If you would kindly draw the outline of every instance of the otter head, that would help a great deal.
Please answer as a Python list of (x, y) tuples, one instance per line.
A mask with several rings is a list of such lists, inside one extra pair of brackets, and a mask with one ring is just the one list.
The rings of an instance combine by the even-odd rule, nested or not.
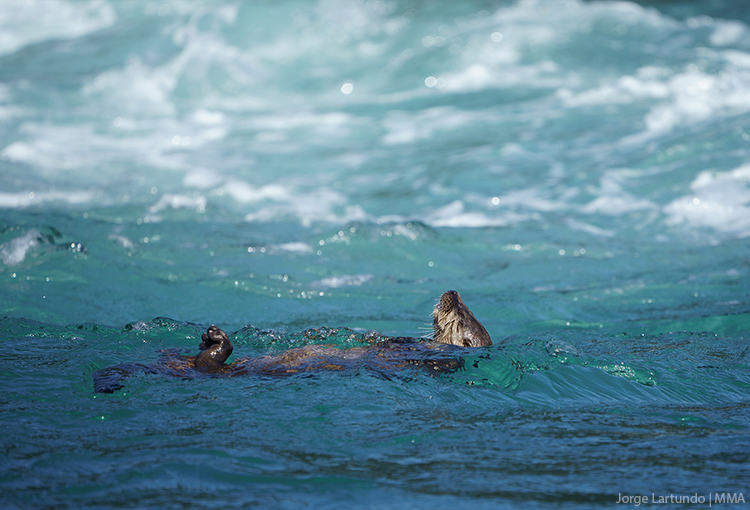
[(433, 340), (437, 342), (468, 347), (479, 347), (492, 345), (491, 337), (464, 303), (456, 291), (447, 291), (442, 295), (433, 312)]
[(194, 363), (195, 367), (204, 367), (211, 368), (221, 366), (233, 352), (233, 346), (226, 333), (217, 327), (212, 325), (202, 336), (202, 343), (198, 346), (202, 352), (195, 357)]

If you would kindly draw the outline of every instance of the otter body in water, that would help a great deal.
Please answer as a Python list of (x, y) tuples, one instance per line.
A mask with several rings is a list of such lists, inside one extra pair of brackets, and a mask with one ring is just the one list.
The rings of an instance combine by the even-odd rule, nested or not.
[(453, 372), (464, 366), (460, 355), (461, 347), (480, 347), (492, 345), (490, 336), (455, 291), (448, 291), (441, 296), (433, 311), (433, 340), (421, 341), (417, 339), (404, 337), (386, 338), (371, 346), (346, 349), (312, 345), (291, 349), (279, 354), (247, 358), (228, 364), (224, 363), (233, 352), (232, 343), (224, 331), (213, 325), (203, 334), (198, 356), (180, 356), (149, 366), (136, 363), (127, 363), (103, 369), (93, 374), (95, 391), (101, 393), (111, 393), (123, 387), (126, 377), (138, 371), (184, 378), (195, 377), (228, 377), (246, 375), (281, 377), (304, 372), (325, 371), (349, 371), (363, 368), (389, 380), (398, 370), (409, 366), (421, 368), (431, 373)]

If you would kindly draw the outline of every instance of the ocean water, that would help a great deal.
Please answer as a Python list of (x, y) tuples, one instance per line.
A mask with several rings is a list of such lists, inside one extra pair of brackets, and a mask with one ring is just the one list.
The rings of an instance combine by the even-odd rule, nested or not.
[[(750, 499), (750, 9), (740, 1), (417, 1), (149, 2), (32, 0), (4, 3), (0, 12), (0, 418), (0, 505), (4, 508), (592, 508), (636, 505), (635, 496), (674, 498), (668, 508), (703, 508), (727, 494), (740, 505)], [(231, 334), (235, 360), (315, 343), (347, 348), (370, 329), (389, 336), (427, 336), (432, 306), (445, 290), (457, 290), (494, 339), (494, 346), (466, 353), (464, 370), (439, 377), (408, 371), (387, 381), (364, 372), (304, 374), (287, 378), (178, 379), (140, 373), (113, 395), (94, 394), (92, 373), (123, 362), (157, 363), (163, 351), (195, 354), (204, 328), (214, 323)]]

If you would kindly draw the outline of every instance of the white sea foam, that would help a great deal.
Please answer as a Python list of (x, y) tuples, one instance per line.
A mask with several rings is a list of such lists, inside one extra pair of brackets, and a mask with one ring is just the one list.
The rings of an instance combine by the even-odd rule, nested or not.
[(586, 232), (592, 235), (600, 237), (611, 237), (615, 236), (615, 232), (611, 230), (607, 229), (603, 229), (595, 226), (588, 223), (577, 220), (570, 218), (566, 219), (566, 223), (570, 228), (581, 231)]
[[(323, 2), (291, 12), (293, 28), (273, 27), (262, 40), (241, 37), (221, 24), (238, 23), (240, 7), (201, 6), (171, 5), (185, 12), (163, 24), (160, 36), (175, 53), (152, 54), (135, 49), (127, 61), (111, 60), (95, 78), (63, 98), (70, 106), (70, 123), (30, 115), (0, 152), (20, 176), (27, 165), (32, 176), (47, 187), (28, 193), (0, 193), (0, 207), (24, 207), (44, 201), (107, 202), (122, 194), (119, 183), (145, 189), (145, 213), (156, 215), (173, 208), (203, 212), (210, 201), (226, 200), (249, 221), (276, 221), (295, 218), (304, 223), (417, 219), (433, 226), (472, 227), (504, 226), (570, 211), (574, 214), (620, 216), (639, 211), (658, 211), (661, 207), (632, 191), (625, 182), (606, 173), (583, 206), (572, 202), (586, 192), (581, 185), (564, 184), (571, 171), (563, 161), (566, 142), (550, 141), (546, 126), (577, 126), (581, 119), (573, 109), (632, 104), (644, 113), (645, 134), (654, 139), (679, 127), (750, 111), (750, 55), (744, 42), (745, 24), (701, 18), (699, 28), (628, 2), (538, 2), (527, 0), (460, 22), (455, 17), (433, 27), (407, 15), (389, 19), (393, 7), (381, 2)], [(662, 67), (647, 66), (618, 76), (616, 62), (609, 72), (590, 72), (575, 54), (562, 60), (556, 47), (577, 49), (592, 29), (603, 42), (628, 43), (627, 31), (660, 32), (680, 58), (660, 60)], [(449, 182), (439, 177), (425, 186), (427, 167), (405, 175), (402, 161), (416, 169), (425, 164), (421, 154), (389, 159), (391, 154), (407, 154), (409, 144), (422, 142), (424, 154), (444, 149), (441, 142), (458, 133), (461, 139), (445, 156), (446, 169), (481, 165), (493, 187), (484, 190), (481, 182)], [(421, 105), (456, 104), (435, 95), (499, 88), (521, 91), (531, 87), (549, 88), (540, 98), (477, 108)], [(367, 188), (371, 184), (413, 187), (419, 195), (412, 214), (390, 215), (388, 201)], [(497, 144), (483, 139), (487, 152), (474, 154), (465, 134), (488, 125), (499, 134)], [(405, 80), (382, 81), (356, 68), (392, 64)], [(357, 82), (346, 98), (340, 93), (344, 69), (373, 78), (371, 83)], [(522, 174), (530, 163), (552, 166), (551, 179), (539, 183)], [(76, 9), (106, 26), (97, 12), (109, 8), (104, 3), (74, 4), (55, 2)], [(569, 226), (600, 235), (610, 232), (585, 216)], [(269, 153), (276, 153), (285, 178), (269, 178)], [(416, 97), (433, 97), (428, 103), (399, 104), (384, 112), (380, 105)], [(14, 101), (21, 88), (0, 85), (0, 101)], [(617, 140), (604, 140), (597, 149), (603, 158)], [(597, 57), (610, 58), (618, 54), (605, 43)], [(359, 101), (367, 108), (347, 109), (342, 101)], [(426, 87), (421, 68), (433, 76), (432, 88)], [(329, 93), (317, 89), (328, 80), (334, 84)], [(522, 183), (505, 188), (505, 175)], [(368, 140), (374, 137), (387, 147), (371, 147)], [(157, 185), (161, 195), (152, 198), (147, 191)], [(714, 47), (695, 47), (696, 37)], [(75, 186), (86, 191), (58, 192)], [(353, 200), (366, 195), (365, 207)]]
[(0, 257), (7, 266), (17, 265), (23, 262), (28, 252), (40, 244), (41, 235), (37, 230), (31, 229), (25, 235), (15, 238), (10, 241), (0, 245)]
[(28, 45), (51, 39), (70, 39), (82, 36), (112, 25), (116, 19), (115, 11), (107, 2), (100, 0), (85, 2), (70, 2), (62, 0), (32, 0), (16, 1), (12, 0), (3, 2), (0, 12), (0, 55), (10, 54)]
[(620, 216), (634, 211), (643, 210), (654, 210), (658, 208), (654, 203), (646, 199), (640, 199), (624, 191), (617, 194), (605, 194), (596, 198), (581, 208), (581, 211), (588, 214), (599, 213), (614, 216)]
[[(739, 48), (721, 50), (695, 49), (690, 36), (680, 39), (674, 38), (672, 43), (685, 47), (684, 52), (695, 52), (695, 61), (719, 62), (724, 59), (731, 64), (717, 72), (704, 70), (691, 62), (682, 70), (649, 66), (641, 68), (634, 76), (622, 76), (613, 80), (605, 76), (603, 82), (593, 87), (585, 89), (563, 86), (555, 93), (564, 106), (570, 108), (600, 105), (644, 102), (651, 105), (644, 119), (647, 132), (627, 138), (640, 143), (661, 133), (668, 132), (679, 126), (701, 122), (719, 116), (737, 115), (750, 110), (750, 54)], [(749, 30), (739, 21), (717, 21), (704, 17), (678, 22), (649, 9), (645, 9), (634, 4), (620, 3), (588, 3), (580, 12), (592, 19), (611, 18), (616, 12), (624, 34), (630, 25), (642, 25), (675, 33), (690, 33), (706, 26), (715, 29), (709, 38), (712, 45), (722, 47), (740, 44)]]
[(346, 275), (324, 278), (311, 283), (311, 286), (315, 287), (334, 288), (339, 288), (347, 286), (360, 286), (374, 278), (374, 274), (361, 274), (357, 275)]
[(0, 152), (0, 156), (3, 160), (26, 164), (43, 171), (44, 175), (48, 177), (63, 169), (68, 170), (82, 167), (88, 164), (103, 160), (114, 151), (113, 144), (104, 137), (94, 133), (90, 126), (80, 125), (71, 125), (59, 126), (28, 122), (21, 124), (18, 132), (24, 139), (10, 143)]
[(747, 28), (742, 22), (733, 20), (729, 21), (725, 20), (716, 21), (714, 30), (709, 38), (710, 43), (715, 46), (728, 46), (747, 39), (749, 34)]
[(737, 68), (744, 69), (750, 69), (750, 53), (740, 51), (736, 50), (724, 50), (721, 55), (728, 63)]
[[(212, 188), (209, 194), (229, 198), (241, 206), (252, 208), (252, 212), (246, 213), (245, 220), (251, 222), (268, 222), (296, 216), (307, 227), (314, 222), (344, 223), (354, 221), (369, 221), (373, 219), (358, 205), (349, 204), (345, 196), (326, 187), (310, 188), (292, 180), (285, 180), (284, 184), (273, 183), (258, 187), (238, 178), (230, 178), (226, 180), (214, 172), (202, 169), (188, 173), (182, 182), (187, 186), (206, 190)], [(156, 212), (168, 206), (172, 206), (178, 197), (170, 195), (163, 198), (151, 208), (151, 212)], [(205, 207), (205, 202), (196, 203), (194, 198), (180, 197), (179, 206), (194, 207), (201, 212), (201, 207)]]
[[(278, 39), (256, 48), (255, 52), (259, 59), (270, 61), (300, 61), (314, 59), (330, 52), (332, 47), (337, 48), (336, 54), (343, 52), (345, 57), (354, 58), (371, 58), (389, 49), (393, 37), (409, 24), (404, 18), (396, 19), (389, 17), (397, 6), (390, 2), (353, 2), (345, 0), (321, 0), (309, 9), (297, 9), (293, 15), (293, 31)], [(336, 27), (335, 30), (320, 30), (320, 27)], [(380, 44), (372, 42), (382, 38), (384, 42)]]
[(191, 209), (199, 213), (205, 212), (206, 202), (206, 198), (203, 196), (193, 196), (167, 193), (161, 196), (158, 201), (149, 208), (149, 213), (154, 214), (167, 208), (178, 209)]
[(190, 117), (194, 122), (205, 125), (222, 125), (226, 122), (226, 118), (225, 114), (219, 111), (214, 111), (203, 109), (198, 109), (193, 112)]
[(717, 115), (726, 116), (739, 114), (750, 110), (750, 55), (736, 50), (728, 50), (721, 56), (737, 65), (729, 67), (716, 74), (704, 72), (694, 66), (690, 66), (683, 72), (674, 74), (669, 70), (650, 67), (643, 68), (634, 76), (623, 76), (614, 83), (608, 83), (576, 93), (567, 88), (561, 88), (555, 93), (565, 106), (571, 108), (585, 106), (611, 104), (627, 104), (639, 101), (648, 101), (653, 104), (644, 119), (648, 131), (653, 134), (670, 131), (677, 126), (695, 123), (712, 118)]
[(387, 132), (382, 139), (383, 144), (388, 145), (412, 143), (421, 140), (430, 139), (435, 132), (456, 130), (470, 124), (486, 122), (496, 117), (493, 113), (482, 111), (478, 112), (462, 110), (452, 107), (435, 107), (416, 112), (390, 111), (383, 121), (383, 127)]
[(297, 112), (295, 113), (287, 113), (280, 115), (274, 115), (256, 116), (252, 118), (251, 124), (258, 129), (273, 130), (289, 130), (299, 128), (306, 128), (313, 127), (324, 132), (340, 135), (345, 135), (349, 133), (345, 127), (351, 123), (353, 119), (351, 115), (340, 112), (323, 113), (319, 114), (311, 112)]
[[(581, 78), (574, 73), (566, 73), (557, 62), (550, 60), (528, 61), (529, 49), (568, 44), (571, 38), (582, 33), (587, 34), (595, 24), (605, 25), (616, 23), (626, 31), (628, 26), (645, 27), (652, 29), (669, 30), (677, 27), (678, 23), (653, 9), (648, 9), (631, 2), (582, 3), (574, 2), (539, 2), (535, 0), (521, 0), (508, 7), (498, 9), (490, 18), (474, 23), (469, 30), (460, 31), (456, 34), (469, 38), (463, 46), (456, 46), (454, 52), (460, 55), (461, 61), (456, 70), (434, 75), (443, 83), (438, 87), (451, 92), (458, 92), (507, 87), (562, 88), (581, 83)], [(610, 87), (591, 95), (616, 96), (618, 87)], [(546, 13), (547, 23), (540, 16), (541, 12)], [(630, 84), (626, 81), (623, 85), (627, 89)]]
[[(149, 151), (139, 149), (153, 146), (154, 140), (132, 139), (128, 140), (96, 133), (91, 125), (58, 125), (27, 122), (21, 125), (19, 132), (25, 139), (10, 143), (0, 153), (0, 157), (5, 160), (30, 165), (47, 177), (54, 181), (55, 174), (62, 171), (71, 173), (109, 162), (113, 159), (130, 159), (136, 155), (148, 155)], [(86, 173), (87, 177), (107, 175), (100, 172), (93, 174)], [(156, 155), (151, 159), (159, 159)]]
[[(181, 49), (177, 56), (161, 65), (150, 66), (137, 56), (130, 57), (124, 68), (112, 68), (100, 74), (83, 88), (84, 95), (99, 98), (123, 114), (153, 117), (175, 115), (177, 111), (173, 102), (173, 93), (180, 80), (186, 80), (193, 83), (204, 84), (212, 66), (220, 66), (234, 80), (245, 85), (255, 82), (258, 75), (257, 62), (252, 53), (244, 53), (215, 33), (197, 28), (202, 18), (211, 16), (216, 20), (230, 24), (236, 19), (236, 8), (231, 6), (215, 6), (194, 10), (187, 24), (177, 26), (172, 33), (172, 42)], [(213, 120), (201, 109), (197, 117), (198, 121)], [(184, 5), (192, 10), (194, 6)]]
[[(248, 185), (253, 201), (265, 198), (272, 203), (266, 206), (262, 206), (245, 216), (246, 221), (253, 222), (267, 222), (292, 217), (298, 218), (304, 226), (309, 226), (314, 222), (324, 222), (340, 224), (355, 221), (365, 221), (372, 219), (359, 205), (348, 205), (344, 196), (327, 188), (320, 188), (308, 191), (301, 191), (289, 192), (283, 187), (276, 185), (270, 185), (260, 189), (270, 189), (272, 192), (263, 195), (255, 193), (253, 188)], [(343, 208), (343, 214), (335, 212)]]
[(638, 172), (625, 169), (611, 170), (604, 173), (600, 180), (600, 188), (589, 190), (597, 196), (594, 200), (580, 208), (581, 212), (588, 214), (604, 214), (612, 216), (620, 216), (634, 211), (645, 210), (658, 210), (658, 205), (646, 199), (636, 197), (623, 189), (623, 182), (632, 177), (637, 176)]
[[(224, 192), (238, 202), (243, 203), (252, 203), (267, 200), (279, 202), (288, 202), (293, 201), (293, 194), (284, 186), (277, 184), (271, 184), (258, 188), (238, 179), (230, 179), (222, 188)], [(333, 197), (338, 201), (340, 201), (338, 197)]]
[(108, 239), (114, 241), (115, 241), (119, 244), (124, 248), (130, 250), (134, 248), (135, 246), (132, 240), (120, 234), (116, 234), (112, 233), (114, 234), (109, 234)]
[[(378, 218), (377, 224), (400, 223), (405, 223), (409, 221), (419, 221), (434, 227), (469, 228), (504, 227), (527, 221), (539, 221), (542, 217), (540, 213), (564, 210), (570, 207), (566, 202), (550, 200), (541, 197), (535, 188), (511, 191), (504, 195), (490, 198), (473, 193), (465, 194), (465, 200), (456, 200), (446, 205), (430, 211), (409, 216), (399, 215), (383, 215)], [(474, 210), (467, 210), (466, 202), (479, 207), (490, 207), (490, 211)], [(393, 230), (412, 239), (417, 239), (412, 231), (400, 232), (398, 226)]]
[(87, 95), (99, 94), (110, 102), (117, 103), (120, 109), (120, 114), (138, 114), (146, 109), (151, 116), (157, 114), (172, 115), (176, 112), (171, 100), (171, 94), (179, 77), (178, 72), (170, 67), (153, 69), (143, 64), (139, 58), (134, 57), (129, 60), (124, 69), (114, 69), (105, 71), (84, 87), (83, 92)]
[(736, 115), (750, 110), (750, 70), (727, 68), (717, 74), (710, 74), (691, 67), (685, 72), (677, 74), (667, 82), (670, 92), (669, 101), (655, 105), (645, 117), (645, 122), (649, 130), (659, 132), (672, 130), (675, 126), (696, 123), (719, 115), (723, 116)]
[(11, 93), (11, 88), (8, 84), (0, 83), (0, 121), (7, 121), (11, 119), (22, 117), (24, 114), (28, 113), (29, 108), (17, 106), (12, 104), (13, 97)]
[[(118, 177), (130, 178), (134, 172), (142, 174), (145, 179), (154, 180), (154, 171), (185, 171), (183, 186), (205, 189), (223, 183), (226, 179), (194, 162), (190, 154), (215, 141), (217, 127), (213, 125), (203, 125), (195, 123), (182, 124), (172, 118), (152, 122), (145, 120), (133, 121), (119, 117), (113, 123), (114, 131), (100, 132), (91, 124), (67, 125), (23, 123), (17, 133), (24, 139), (12, 142), (0, 151), (2, 160), (31, 166), (31, 173), (43, 178), (44, 185), (50, 193), (54, 188), (68, 186), (72, 176), (84, 186), (104, 186), (103, 192), (116, 191), (108, 189), (107, 184)], [(244, 163), (250, 165), (253, 161), (249, 158)], [(117, 132), (124, 129), (126, 133)]]
[(445, 81), (445, 90), (451, 92), (467, 92), (491, 88), (505, 88), (517, 86), (544, 87), (559, 87), (569, 82), (566, 78), (559, 75), (559, 68), (557, 64), (548, 60), (533, 64), (521, 66), (514, 66), (511, 72), (501, 67), (497, 69), (484, 63), (473, 63), (458, 72), (448, 73), (440, 77)]
[(348, 167), (356, 169), (362, 166), (369, 158), (368, 154), (360, 153), (346, 153), (336, 158), (337, 161)]
[(51, 191), (31, 192), (20, 192), (12, 193), (0, 192), (0, 208), (11, 209), (17, 209), (42, 204), (46, 202), (61, 202), (73, 205), (77, 205), (90, 203), (96, 198), (96, 193), (88, 191), (83, 191), (79, 190), (66, 192), (54, 190)]
[(465, 211), (465, 206), (463, 201), (457, 200), (427, 215), (423, 219), (424, 222), (435, 227), (467, 227), (471, 228), (494, 227), (500, 227), (527, 220), (532, 216), (511, 212), (507, 212), (493, 216), (491, 216), (479, 211)]
[(663, 209), (670, 224), (684, 224), (698, 228), (709, 228), (731, 236), (741, 238), (750, 236), (750, 165), (745, 165), (728, 172), (703, 171), (691, 182), (691, 190), (695, 193), (677, 199), (666, 205)]
[(292, 242), (288, 243), (284, 243), (277, 245), (277, 248), (284, 251), (295, 253), (312, 253), (313, 249), (312, 245), (302, 242)]
[(183, 179), (183, 185), (191, 188), (206, 189), (219, 186), (223, 181), (223, 177), (214, 171), (202, 168), (198, 168), (188, 172)]
[[(656, 79), (643, 79), (632, 76), (622, 76), (615, 84), (605, 84), (598, 87), (577, 93), (573, 93), (570, 89), (564, 88), (559, 89), (556, 93), (566, 107), (575, 107), (606, 104), (629, 103), (646, 98), (665, 98), (669, 96), (670, 90), (668, 85)], [(645, 72), (651, 72), (650, 68)]]
[(493, 197), (490, 202), (494, 206), (502, 208), (510, 208), (526, 210), (531, 210), (547, 212), (555, 211), (564, 209), (569, 206), (563, 201), (550, 200), (543, 197), (537, 188), (525, 188), (527, 189), (513, 190), (508, 192), (503, 195), (497, 197)]

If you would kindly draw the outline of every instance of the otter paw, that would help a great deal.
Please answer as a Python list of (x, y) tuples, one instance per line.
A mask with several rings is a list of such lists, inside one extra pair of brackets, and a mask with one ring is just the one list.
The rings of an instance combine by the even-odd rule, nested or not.
[(222, 330), (214, 325), (213, 325), (208, 328), (207, 332), (202, 334), (202, 338), (203, 342), (199, 346), (200, 349), (207, 349), (211, 346), (216, 344), (220, 344), (228, 340), (226, 333)]

